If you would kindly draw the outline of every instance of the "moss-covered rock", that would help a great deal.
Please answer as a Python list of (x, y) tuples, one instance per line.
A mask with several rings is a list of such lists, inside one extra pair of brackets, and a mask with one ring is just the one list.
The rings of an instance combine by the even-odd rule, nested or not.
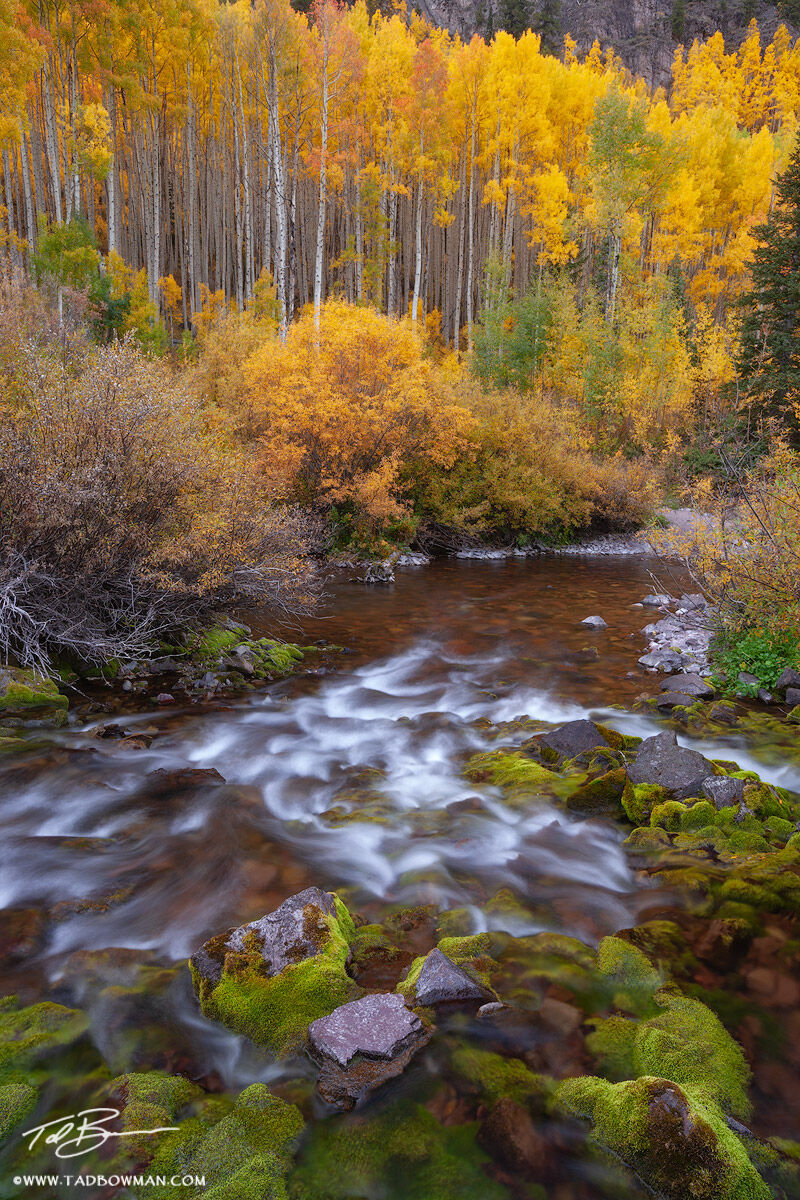
[[(304, 1123), (298, 1109), (270, 1093), (264, 1084), (253, 1084), (236, 1097), (204, 1095), (199, 1088), (181, 1078), (151, 1073), (124, 1075), (112, 1084), (121, 1107), (122, 1130), (173, 1129), (156, 1137), (126, 1137), (114, 1166), (122, 1166), (126, 1158), (146, 1162), (151, 1183), (144, 1183), (140, 1200), (173, 1200), (178, 1196), (219, 1200), (286, 1200), (286, 1177)], [(194, 1189), (158, 1182), (159, 1178), (169, 1180), (175, 1176), (204, 1178), (204, 1186)]]
[(280, 1055), (298, 1051), (304, 1046), (309, 1024), (362, 994), (346, 969), (355, 932), (351, 916), (339, 897), (333, 897), (333, 909), (322, 908), (316, 898), (328, 895), (311, 888), (294, 900), (309, 898), (302, 910), (302, 944), (288, 945), (286, 966), (275, 972), (265, 957), (265, 942), (259, 937), (258, 922), (211, 940), (191, 961), (193, 983), (204, 1014)]
[(646, 1076), (617, 1084), (593, 1077), (564, 1080), (555, 1093), (559, 1104), (571, 1114), (592, 1120), (594, 1136), (636, 1170), (650, 1187), (670, 1200), (769, 1200), (770, 1192), (751, 1163), (743, 1144), (728, 1126), (719, 1108), (691, 1090), (663, 1077)]
[(536, 762), (522, 752), (498, 750), (474, 755), (466, 764), (463, 774), (472, 782), (489, 784), (503, 789), (507, 794), (507, 799), (513, 804), (522, 804), (535, 797), (550, 797), (562, 788), (563, 782), (559, 775)]
[(88, 1028), (88, 1019), (83, 1012), (50, 1002), (42, 1002), (28, 1007), (18, 1008), (15, 996), (0, 999), (0, 1080), (21, 1077), (19, 1073), (29, 1070), (52, 1055), (75, 1042)]
[(654, 807), (670, 800), (670, 793), (658, 785), (646, 784), (633, 784), (628, 778), (621, 799), (622, 806), (631, 823), (638, 826), (646, 823)]
[(663, 982), (663, 976), (637, 947), (622, 938), (606, 937), (598, 945), (596, 970), (613, 1006), (630, 1013), (641, 1013), (649, 1011), (652, 1007), (655, 994)]
[(653, 1003), (661, 1010), (657, 1015), (637, 1021), (618, 1016), (595, 1021), (595, 1030), (587, 1039), (587, 1044), (606, 1075), (614, 1079), (634, 1079), (640, 1076), (662, 1075), (742, 1118), (749, 1115), (747, 1091), (750, 1073), (742, 1051), (712, 1011), (699, 1001), (683, 995), (670, 987), (656, 992)]
[(33, 710), (48, 709), (64, 711), (68, 708), (68, 698), (61, 694), (55, 681), (30, 669), (3, 667), (0, 671), (0, 715), (23, 715)]
[(474, 1088), (483, 1101), (490, 1104), (505, 1097), (526, 1105), (540, 1105), (549, 1091), (548, 1082), (541, 1076), (534, 1073), (519, 1058), (510, 1058), (470, 1045), (462, 1045), (453, 1051), (451, 1058), (451, 1068), (470, 1088)]
[(35, 1088), (25, 1083), (15, 1082), (0, 1084), (0, 1143), (6, 1140), (11, 1134), (30, 1114), (36, 1107), (38, 1094)]
[(355, 1116), (317, 1124), (304, 1148), (289, 1183), (290, 1200), (350, 1200), (354, 1197), (380, 1196), (382, 1200), (510, 1200), (508, 1190), (485, 1174), (483, 1167), (490, 1161), (476, 1142), (477, 1125), (442, 1126), (424, 1107), (401, 1102), (366, 1118)]

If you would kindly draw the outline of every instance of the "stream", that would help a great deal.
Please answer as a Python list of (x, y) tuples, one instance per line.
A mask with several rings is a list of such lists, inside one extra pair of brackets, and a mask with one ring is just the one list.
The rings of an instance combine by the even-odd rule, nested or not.
[[(345, 580), (331, 586), (323, 614), (284, 634), (291, 640), (343, 645), (334, 665), (270, 685), (233, 701), (164, 708), (136, 705), (43, 734), (40, 750), (1, 762), (0, 906), (12, 948), (5, 961), (2, 990), (30, 1004), (43, 997), (83, 1008), (91, 1017), (89, 1039), (113, 1071), (160, 1069), (185, 1074), (212, 1090), (237, 1091), (251, 1083), (314, 1077), (310, 1062), (279, 1062), (200, 1014), (186, 969), (174, 970), (210, 936), (273, 910), (287, 897), (310, 885), (337, 891), (367, 921), (381, 921), (387, 912), (427, 905), (430, 913), (466, 909), (472, 933), (489, 928), (485, 902), (507, 888), (519, 903), (491, 926), (518, 936), (553, 930), (595, 946), (601, 938), (668, 909), (673, 899), (637, 876), (622, 846), (626, 830), (608, 820), (573, 816), (544, 801), (521, 809), (506, 805), (498, 789), (469, 783), (461, 773), (469, 755), (526, 740), (519, 718), (558, 722), (588, 715), (640, 737), (658, 730), (658, 721), (624, 711), (642, 692), (655, 693), (659, 684), (637, 665), (649, 612), (636, 605), (651, 588), (654, 563), (645, 558), (552, 557), (503, 561), (446, 561), (398, 569), (395, 585), (375, 589)], [(645, 1195), (634, 1188), (614, 1192), (589, 1172), (567, 1166), (548, 1194), (554, 1200)], [(751, 766), (750, 750), (733, 737), (698, 749)], [(796, 769), (759, 758), (761, 777), (800, 790)], [(136, 746), (96, 734), (109, 719), (142, 738)], [(77, 1077), (50, 1081), (49, 1101), (56, 1107)], [(580, 619), (598, 612), (609, 625), (599, 633), (581, 627)], [(422, 1065), (398, 1087), (413, 1092)], [(312, 1120), (336, 1119), (311, 1104)], [(272, 631), (250, 614), (255, 635)], [(671, 591), (686, 581), (661, 577)]]

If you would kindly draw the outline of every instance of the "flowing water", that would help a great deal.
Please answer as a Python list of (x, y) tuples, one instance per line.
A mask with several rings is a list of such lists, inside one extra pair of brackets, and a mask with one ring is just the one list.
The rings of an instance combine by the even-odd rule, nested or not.
[[(44, 737), (41, 749), (1, 767), (0, 904), (23, 947), (4, 972), (3, 991), (79, 1004), (92, 1015), (92, 1040), (114, 1070), (157, 1068), (181, 1071), (213, 1088), (238, 1089), (257, 1079), (279, 1084), (288, 1069), (199, 1014), (185, 971), (158, 973), (184, 960), (209, 936), (273, 909), (287, 896), (311, 884), (338, 891), (370, 921), (402, 906), (432, 906), (431, 911), (467, 908), (474, 932), (486, 928), (485, 901), (505, 887), (522, 903), (503, 924), (514, 935), (555, 929), (594, 945), (604, 935), (634, 924), (669, 900), (637, 879), (621, 847), (625, 832), (607, 820), (575, 818), (544, 802), (515, 810), (490, 788), (471, 785), (462, 775), (464, 761), (474, 752), (523, 741), (530, 734), (512, 723), (520, 717), (556, 722), (590, 714), (629, 732), (652, 733), (652, 723), (621, 710), (653, 683), (637, 665), (649, 611), (635, 605), (650, 588), (653, 563), (643, 558), (550, 558), (496, 562), (451, 560), (399, 571), (395, 586), (371, 589), (346, 581), (331, 588), (324, 615), (306, 623), (300, 640), (323, 640), (348, 647), (333, 667), (278, 683), (235, 702), (114, 713), (113, 721), (145, 736), (139, 748), (95, 735), (103, 714)], [(153, 997), (144, 1027), (138, 999), (125, 998), (144, 967), (152, 967)], [(781, 763), (759, 763), (761, 774), (797, 786)], [(580, 626), (582, 617), (601, 613), (610, 628), (597, 634)], [(565, 1184), (558, 1197), (606, 1195)], [(214, 768), (225, 781), (186, 773)], [(743, 766), (750, 762), (744, 748), (734, 748)], [(294, 1075), (312, 1070), (293, 1062)]]

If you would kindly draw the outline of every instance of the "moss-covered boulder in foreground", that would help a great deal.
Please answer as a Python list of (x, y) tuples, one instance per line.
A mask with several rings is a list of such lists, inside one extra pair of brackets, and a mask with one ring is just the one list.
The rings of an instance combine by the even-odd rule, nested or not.
[(203, 1013), (279, 1055), (302, 1050), (310, 1023), (363, 994), (346, 970), (355, 933), (351, 916), (339, 898), (311, 887), (284, 902), (273, 914), (209, 940), (190, 962), (193, 981)]
[(111, 1083), (121, 1107), (121, 1128), (130, 1131), (175, 1127), (156, 1137), (126, 1138), (121, 1144), (115, 1166), (124, 1166), (125, 1160), (146, 1161), (151, 1180), (191, 1176), (205, 1179), (204, 1185), (195, 1189), (158, 1182), (146, 1183), (138, 1194), (141, 1200), (175, 1200), (179, 1195), (186, 1200), (202, 1195), (205, 1200), (287, 1200), (286, 1177), (304, 1123), (298, 1109), (270, 1093), (264, 1084), (253, 1084), (235, 1097), (206, 1095), (185, 1079), (153, 1073), (125, 1075)]
[(672, 1080), (654, 1075), (615, 1084), (593, 1076), (562, 1081), (556, 1092), (557, 1102), (570, 1114), (591, 1120), (593, 1134), (599, 1142), (632, 1166), (656, 1193), (672, 1200), (769, 1200), (770, 1191), (752, 1164), (742, 1143), (729, 1127), (720, 1109), (691, 1087), (681, 1087)]

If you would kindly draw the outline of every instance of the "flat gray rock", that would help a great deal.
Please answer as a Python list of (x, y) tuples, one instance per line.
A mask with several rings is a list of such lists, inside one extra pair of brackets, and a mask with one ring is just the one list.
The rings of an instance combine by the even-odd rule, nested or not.
[(422, 1022), (416, 1014), (406, 1007), (403, 997), (397, 993), (369, 995), (341, 1006), (328, 1016), (316, 1020), (309, 1026), (309, 1039), (312, 1049), (319, 1055), (345, 1067), (358, 1055), (376, 1059), (391, 1060), (401, 1054), (423, 1031)]
[(661, 786), (672, 793), (677, 800), (700, 796), (703, 782), (714, 774), (712, 764), (699, 752), (681, 747), (677, 743), (676, 734), (670, 730), (644, 740), (640, 747), (635, 761), (628, 769), (628, 777), (633, 784), (649, 784)]
[(642, 601), (642, 605), (649, 607), (660, 607), (668, 605), (672, 602), (672, 598), (666, 594), (651, 594), (644, 597)]
[(681, 607), (688, 611), (692, 611), (704, 609), (709, 605), (702, 594), (697, 593), (695, 594), (683, 594), (680, 599), (680, 603)]
[(671, 676), (661, 684), (661, 690), (679, 692), (703, 699), (712, 699), (715, 694), (713, 687), (707, 681), (697, 674), (693, 673), (680, 673)]
[(561, 757), (570, 758), (600, 746), (607, 746), (608, 742), (602, 733), (593, 722), (586, 720), (577, 720), (569, 722), (555, 730), (545, 734), (539, 739), (542, 744), (557, 752)]
[(316, 955), (320, 949), (320, 937), (326, 932), (325, 915), (335, 915), (335, 899), (330, 893), (311, 887), (287, 899), (273, 912), (255, 921), (234, 930), (227, 939), (227, 948), (236, 951), (244, 951), (246, 935), (253, 935), (262, 942), (262, 953), (270, 977), (279, 973), (286, 967)]
[(591, 615), (579, 622), (581, 625), (589, 628), (598, 630), (608, 628), (607, 624), (601, 616), (597, 615)]
[(702, 794), (714, 804), (717, 809), (738, 806), (743, 797), (745, 784), (743, 780), (725, 776), (711, 776), (702, 782)]
[(489, 997), (488, 991), (477, 983), (439, 949), (435, 947), (426, 957), (415, 985), (416, 1002), (420, 1005), (426, 1006), (449, 1002), (479, 1001), (484, 1003)]

